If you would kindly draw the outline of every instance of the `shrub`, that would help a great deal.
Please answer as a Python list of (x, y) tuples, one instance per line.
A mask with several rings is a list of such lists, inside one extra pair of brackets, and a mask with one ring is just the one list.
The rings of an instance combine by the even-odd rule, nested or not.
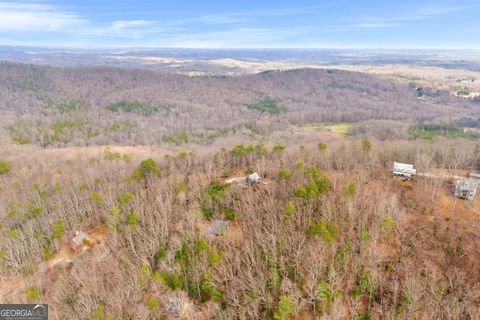
[(91, 200), (96, 206), (100, 206), (104, 204), (104, 200), (98, 192), (92, 192), (90, 195)]
[(330, 223), (324, 220), (319, 220), (319, 221), (310, 225), (307, 231), (308, 238), (309, 237), (319, 236), (323, 240), (326, 242), (331, 242), (337, 239), (339, 235), (339, 232), (337, 227), (334, 223)]
[(252, 144), (245, 146), (242, 144), (240, 144), (236, 146), (230, 151), (230, 153), (232, 156), (243, 157), (251, 153), (255, 150), (255, 148)]
[(160, 281), (165, 287), (170, 289), (173, 291), (177, 289), (183, 288), (183, 282), (178, 274), (172, 272), (172, 273), (169, 272), (165, 270), (164, 270), (160, 272), (158, 271), (154, 272), (153, 277), (154, 281)]
[(371, 150), (372, 146), (372, 145), (371, 141), (367, 139), (363, 139), (361, 143), (362, 145), (362, 149), (367, 152)]
[(128, 203), (134, 200), (135, 198), (135, 197), (132, 193), (128, 192), (118, 197), (118, 200), (120, 204), (120, 206), (123, 206)]
[(112, 320), (112, 317), (105, 312), (104, 307), (101, 303), (93, 313), (91, 319), (92, 320)]
[(284, 214), (285, 218), (289, 218), (293, 216), (295, 214), (296, 210), (295, 203), (294, 205), (293, 201), (289, 201), (285, 207), (284, 210)]
[(376, 292), (377, 288), (377, 281), (375, 277), (373, 276), (371, 272), (364, 272), (358, 279), (357, 284), (358, 282), (358, 287), (361, 293), (369, 296), (373, 296)]
[[(318, 193), (324, 193), (328, 192), (331, 188), (331, 184), (329, 180), (326, 176), (323, 175), (322, 171), (314, 166), (310, 166), (307, 170), (307, 173), (313, 177), (315, 185), (318, 190)], [(313, 185), (310, 186), (313, 187)]]
[(189, 189), (188, 184), (188, 182), (184, 180), (182, 180), (182, 182), (181, 180), (177, 186), (177, 193), (183, 192), (184, 193), (188, 193)]
[(277, 306), (277, 308), (274, 315), (274, 319), (277, 320), (287, 320), (292, 318), (295, 314), (295, 308), (294, 304), (289, 296), (283, 295), (285, 296), (281, 296)]
[(147, 303), (146, 304), (149, 311), (152, 312), (156, 309), (158, 308), (159, 304), (158, 300), (156, 296), (151, 296), (147, 301)]
[(138, 223), (138, 217), (136, 213), (134, 212), (133, 212), (128, 216), (127, 221), (127, 225), (129, 225), (131, 227), (135, 227)]
[(0, 161), (0, 175), (3, 175), (9, 173), (11, 171), (11, 167), (10, 167), (9, 163), (8, 163), (4, 161)]
[(351, 197), (355, 196), (357, 190), (356, 189), (356, 184), (353, 182), (351, 182), (347, 184), (343, 187), (343, 194), (347, 197)]
[(322, 303), (322, 307), (325, 311), (329, 311), (332, 308), (335, 297), (340, 296), (340, 292), (331, 288), (331, 287), (325, 280), (321, 280), (318, 284), (318, 290), (319, 298)]
[(300, 170), (304, 169), (305, 163), (303, 160), (298, 160), (300, 161), (297, 161), (295, 165), (295, 169)]
[(327, 145), (325, 143), (319, 142), (318, 145), (318, 149), (321, 151), (323, 151), (327, 149)]
[(235, 212), (226, 212), (229, 208), (230, 204), (226, 198), (225, 200), (225, 192), (230, 186), (230, 184), (226, 184), (215, 182), (211, 182), (207, 187), (202, 190), (198, 199), (202, 212), (205, 218), (209, 219), (216, 215), (223, 213), (227, 215), (231, 215)]
[(202, 208), (202, 213), (205, 218), (206, 219), (208, 220), (212, 218), (215, 214), (215, 213), (212, 209), (208, 208)]
[(187, 132), (186, 131), (182, 131), (182, 132), (172, 135), (163, 137), (162, 140), (163, 142), (173, 144), (178, 146), (188, 142), (189, 140), (189, 136)]
[[(31, 211), (32, 216), (37, 218), (38, 217), (41, 215), (44, 209), (44, 207), (42, 206), (37, 206), (39, 207), (34, 207), (30, 208), (30, 213)], [(43, 198), (46, 199), (46, 198), (47, 197)]]
[(275, 151), (280, 152), (285, 150), (286, 148), (286, 146), (280, 145), (276, 145), (273, 147), (273, 151)]
[(41, 294), (39, 290), (34, 288), (29, 288), (26, 293), (27, 299), (29, 302), (34, 302), (39, 301), (40, 297), (41, 299)]
[(154, 160), (150, 158), (141, 162), (138, 168), (134, 171), (134, 176), (137, 182), (140, 182), (144, 180), (149, 176), (159, 176), (160, 174), (157, 164)]
[(43, 260), (47, 260), (54, 254), (54, 250), (49, 246), (45, 246), (47, 247), (42, 248), (42, 256)]
[(371, 238), (368, 228), (367, 230), (366, 228), (361, 230), (361, 237), (363, 241), (368, 242), (372, 239)]
[(213, 198), (223, 198), (225, 195), (225, 190), (229, 188), (230, 185), (226, 184), (216, 183), (212, 183), (208, 186), (207, 193), (208, 195)]
[(64, 221), (63, 220), (59, 220), (54, 224), (53, 231), (53, 238), (55, 239), (59, 239), (64, 235), (65, 229)]
[(212, 249), (210, 249), (208, 255), (208, 261), (210, 266), (216, 265), (217, 264), (223, 260), (223, 255)]
[(279, 170), (278, 175), (279, 179), (283, 180), (287, 180), (291, 178), (292, 174), (289, 169), (283, 168)]
[(121, 216), (121, 209), (118, 207), (114, 207), (110, 209), (110, 213), (111, 225), (114, 229), (117, 229), (120, 224)]
[(304, 199), (307, 198), (309, 193), (308, 192), (306, 188), (305, 187), (301, 187), (299, 188), (295, 191), (295, 195), (296, 197)]
[(208, 273), (206, 274), (205, 274), (200, 284), (200, 290), (202, 295), (201, 300), (206, 302), (209, 298), (213, 301), (222, 305), (224, 304), (223, 296), (221, 292), (214, 286), (212, 275)]
[(160, 246), (158, 250), (155, 252), (154, 256), (154, 260), (155, 264), (156, 264), (166, 256), (167, 252), (167, 248), (164, 246)]
[(18, 235), (18, 231), (15, 229), (13, 229), (9, 231), (7, 235), (10, 238), (16, 238)]
[(226, 209), (224, 212), (225, 218), (229, 220), (235, 220), (237, 216), (238, 215), (236, 211), (231, 209)]
[(381, 225), (381, 230), (384, 235), (388, 234), (393, 230), (394, 224), (394, 219), (391, 217), (387, 217), (383, 219)]

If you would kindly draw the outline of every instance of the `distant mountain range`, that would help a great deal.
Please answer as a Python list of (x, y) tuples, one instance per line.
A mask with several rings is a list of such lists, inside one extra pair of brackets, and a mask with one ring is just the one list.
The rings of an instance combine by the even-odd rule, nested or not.
[(480, 51), (462, 51), (442, 50), (444, 51), (375, 49), (369, 50), (311, 49), (247, 49), (148, 49), (144, 48), (134, 49), (53, 49), (26, 47), (10, 47), (0, 46), (0, 60), (25, 63), (66, 67), (105, 66), (116, 66), (130, 68), (141, 68), (167, 71), (172, 73), (193, 74), (214, 74), (218, 75), (251, 73), (274, 69), (289, 69), (299, 67), (324, 65), (331, 66), (343, 64), (366, 65), (401, 64), (424, 66), (435, 66), (480, 71)]

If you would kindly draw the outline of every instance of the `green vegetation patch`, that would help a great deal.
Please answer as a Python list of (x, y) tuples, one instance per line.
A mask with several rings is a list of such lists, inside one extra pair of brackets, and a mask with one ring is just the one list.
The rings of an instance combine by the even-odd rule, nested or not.
[(352, 126), (350, 123), (338, 123), (322, 124), (311, 123), (303, 125), (304, 128), (315, 130), (327, 130), (334, 133), (345, 134), (349, 134)]
[(52, 100), (48, 100), (46, 101), (48, 109), (49, 108), (53, 108), (58, 110), (61, 114), (74, 112), (77, 111), (85, 109), (87, 105), (85, 101), (79, 100), (69, 100), (65, 102), (55, 102)]
[(160, 176), (160, 172), (158, 168), (157, 164), (154, 160), (150, 158), (141, 162), (138, 168), (135, 170), (134, 175), (136, 182), (140, 182), (144, 180), (149, 176)]
[(84, 121), (78, 120), (68, 120), (66, 121), (60, 121), (53, 123), (50, 129), (52, 130), (54, 134), (52, 139), (56, 142), (68, 142), (74, 139), (73, 138), (72, 131), (78, 131), (76, 130), (82, 131), (88, 123)]
[(458, 138), (462, 137), (471, 139), (476, 137), (472, 133), (464, 132), (463, 129), (452, 124), (423, 124), (419, 125), (415, 125), (410, 127), (408, 131), (409, 135), (415, 138), (431, 140), (438, 136), (443, 136), (451, 138)]
[(288, 108), (283, 106), (278, 105), (278, 102), (274, 99), (270, 98), (266, 98), (262, 100), (255, 103), (249, 104), (246, 105), (248, 109), (253, 110), (255, 110), (263, 113), (278, 114), (288, 112)]
[(114, 112), (120, 111), (140, 114), (145, 116), (149, 116), (155, 113), (162, 111), (169, 110), (171, 107), (167, 105), (154, 105), (147, 103), (143, 102), (125, 101), (120, 102), (112, 103), (107, 106), (107, 110)]
[(107, 129), (110, 131), (115, 132), (119, 132), (132, 130), (138, 126), (136, 122), (131, 121), (127, 120), (128, 121), (120, 121), (112, 123)]
[(2, 175), (6, 174), (10, 172), (11, 168), (8, 162), (2, 161), (0, 161), (0, 175)]
[(228, 136), (230, 134), (235, 131), (231, 128), (205, 128), (196, 133), (188, 132), (184, 130), (175, 134), (170, 135), (162, 137), (162, 142), (165, 143), (173, 144), (178, 146), (187, 143), (192, 142), (190, 143), (208, 144), (212, 143), (215, 139)]
[(189, 134), (185, 131), (183, 131), (181, 132), (176, 134), (163, 137), (162, 140), (164, 143), (168, 143), (173, 144), (178, 146), (188, 142), (190, 138)]

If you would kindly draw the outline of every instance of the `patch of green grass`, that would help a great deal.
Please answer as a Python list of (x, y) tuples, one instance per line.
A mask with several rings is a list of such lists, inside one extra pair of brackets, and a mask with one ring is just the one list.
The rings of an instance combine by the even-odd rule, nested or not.
[(323, 124), (309, 123), (311, 124), (306, 124), (302, 126), (305, 128), (315, 130), (327, 130), (334, 133), (345, 134), (349, 134), (352, 125), (348, 123), (339, 123)]

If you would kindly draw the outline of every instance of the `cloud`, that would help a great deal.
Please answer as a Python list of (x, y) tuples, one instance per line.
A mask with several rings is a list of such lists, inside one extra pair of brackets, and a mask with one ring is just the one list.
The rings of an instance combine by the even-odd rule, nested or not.
[(384, 24), (386, 27), (395, 26), (394, 22), (395, 23), (411, 21), (417, 21), (435, 18), (450, 14), (454, 12), (459, 11), (466, 9), (466, 7), (458, 6), (447, 6), (439, 4), (435, 4), (415, 9), (415, 11), (405, 14), (387, 17), (371, 17), (364, 20), (363, 24), (368, 25), (368, 24), (381, 26), (379, 25)]
[(427, 6), (416, 8), (415, 11), (405, 12), (402, 14), (380, 17), (367, 17), (351, 22), (335, 26), (339, 30), (349, 30), (357, 28), (362, 29), (373, 29), (386, 28), (401, 27), (404, 23), (409, 22), (420, 21), (437, 18), (448, 15), (454, 12), (466, 9), (466, 7), (460, 6), (451, 6), (439, 4), (432, 4)]
[(36, 31), (40, 30), (47, 31), (60, 31), (65, 28), (82, 25), (88, 22), (73, 13), (63, 11), (53, 6), (44, 4), (34, 3), (0, 2), (0, 31), (16, 31), (23, 32), (32, 30)]
[(307, 34), (312, 29), (308, 26), (300, 26), (291, 28), (236, 28), (228, 30), (189, 34), (178, 34), (167, 37), (162, 40), (161, 46), (170, 47), (197, 48), (264, 48), (285, 47), (284, 43), (289, 43), (299, 38), (299, 36)]
[(158, 22), (155, 20), (119, 20), (121, 21), (116, 21), (112, 23), (112, 28), (116, 30), (119, 30), (131, 28), (138, 28), (155, 25)]

